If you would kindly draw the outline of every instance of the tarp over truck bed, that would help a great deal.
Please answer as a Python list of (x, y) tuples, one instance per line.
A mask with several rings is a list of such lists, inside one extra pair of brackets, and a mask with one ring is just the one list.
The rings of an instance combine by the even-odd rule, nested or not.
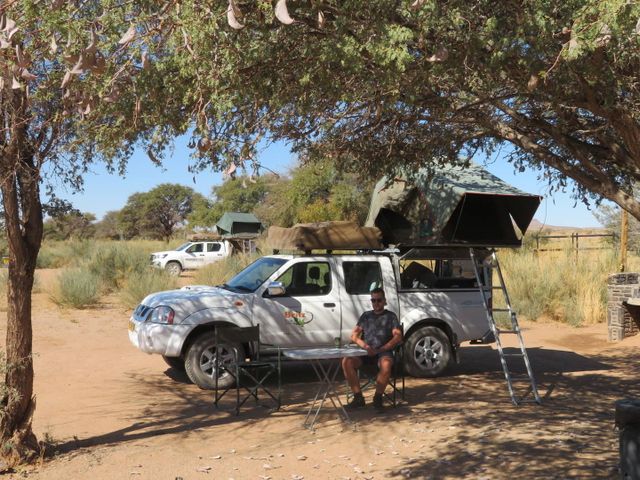
[(297, 224), (290, 228), (273, 226), (268, 229), (267, 245), (271, 248), (278, 250), (298, 250), (307, 251), (320, 249), (335, 250), (372, 249), (379, 249), (383, 247), (381, 241), (381, 232), (376, 228), (360, 227), (356, 223), (347, 221), (332, 221), (326, 222), (303, 224)]
[(441, 168), (431, 176), (423, 169), (410, 179), (396, 178), (391, 182), (387, 177), (378, 182), (373, 193), (366, 226), (377, 226), (382, 232), (384, 244), (424, 246), (433, 245), (519, 246), (541, 200), (541, 196), (528, 194), (509, 185), (477, 165), (472, 163), (468, 168), (452, 167)]

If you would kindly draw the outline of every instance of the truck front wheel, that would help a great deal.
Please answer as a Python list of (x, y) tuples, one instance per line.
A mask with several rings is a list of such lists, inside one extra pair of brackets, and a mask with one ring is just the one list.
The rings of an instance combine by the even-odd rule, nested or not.
[(171, 357), (163, 356), (163, 360), (164, 360), (166, 364), (172, 368), (182, 371), (186, 370), (185, 369), (185, 365), (184, 360), (180, 357)]
[(197, 337), (191, 344), (188, 349), (185, 356), (185, 370), (190, 380), (200, 388), (210, 390), (215, 389), (215, 375), (218, 374), (218, 388), (226, 388), (232, 386), (234, 382), (234, 377), (224, 369), (224, 365), (227, 364), (234, 359), (234, 350), (238, 352), (239, 358), (244, 358), (244, 351), (242, 345), (220, 344), (220, 372), (216, 372), (215, 358), (216, 350), (215, 338), (213, 332), (206, 332)]
[(452, 348), (448, 337), (444, 331), (437, 327), (433, 326), (424, 326), (413, 332), (405, 342), (404, 351), (404, 363), (405, 371), (410, 375), (416, 377), (434, 377), (440, 375), (448, 366), (452, 357)]
[(182, 268), (179, 262), (175, 261), (171, 261), (166, 264), (165, 269), (170, 275), (174, 276), (178, 276), (182, 273)]

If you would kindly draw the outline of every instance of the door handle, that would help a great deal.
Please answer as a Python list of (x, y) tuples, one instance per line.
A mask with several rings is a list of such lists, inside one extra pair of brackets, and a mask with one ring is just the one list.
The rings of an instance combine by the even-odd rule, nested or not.
[(324, 303), (323, 306), (328, 308), (332, 308), (336, 306), (336, 304), (334, 303)]

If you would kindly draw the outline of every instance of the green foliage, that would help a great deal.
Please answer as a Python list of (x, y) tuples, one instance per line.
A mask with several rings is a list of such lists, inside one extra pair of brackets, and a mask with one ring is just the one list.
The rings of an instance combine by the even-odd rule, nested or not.
[(255, 255), (237, 254), (223, 259), (208, 265), (196, 271), (194, 278), (194, 283), (199, 284), (210, 285), (214, 286), (223, 284), (259, 257), (259, 255)]
[(149, 269), (149, 252), (137, 246), (130, 244), (111, 243), (95, 250), (87, 264), (87, 269), (100, 280), (103, 287), (108, 291), (114, 291), (123, 288), (129, 278), (134, 275), (143, 273)]
[(124, 237), (124, 232), (118, 223), (119, 211), (107, 211), (103, 217), (103, 219), (95, 224), (95, 237), (99, 239), (122, 240)]
[(195, 207), (193, 213), (188, 217), (190, 227), (213, 227), (226, 212), (254, 213), (265, 200), (267, 194), (275, 188), (281, 181), (277, 175), (268, 174), (260, 176), (242, 176), (229, 179), (222, 184), (212, 188), (212, 201), (201, 202)]
[[(255, 159), (256, 146), (265, 136), (288, 141), (304, 161), (329, 158), (342, 168), (370, 178), (425, 166), (435, 169), (444, 162), (461, 163), (469, 156), (485, 154), (489, 159), (502, 146), (517, 170), (532, 166), (554, 188), (566, 188), (568, 177), (576, 180), (575, 198), (587, 201), (601, 195), (613, 201), (625, 201), (636, 217), (640, 218), (640, 202), (620, 193), (631, 194), (640, 174), (635, 168), (640, 152), (634, 140), (639, 135), (640, 95), (636, 73), (640, 70), (639, 3), (616, 0), (588, 0), (509, 2), (455, 0), (447, 3), (428, 1), (349, 0), (329, 5), (294, 2), (289, 11), (299, 22), (291, 26), (281, 25), (264, 11), (268, 4), (242, 3), (244, 30), (231, 30), (222, 14), (223, 5), (204, 13), (199, 2), (187, 1), (171, 20), (180, 23), (188, 33), (176, 28), (171, 44), (182, 48), (187, 34), (192, 51), (175, 59), (181, 68), (174, 88), (189, 83), (182, 102), (197, 111), (193, 145), (204, 140), (207, 148), (196, 149), (197, 168), (236, 168), (246, 159)], [(314, 25), (318, 10), (325, 12), (325, 25)], [(332, 214), (316, 209), (318, 217)]]
[[(605, 228), (607, 232), (614, 235), (611, 241), (616, 248), (619, 248), (621, 231), (622, 217), (621, 209), (607, 205), (601, 205), (598, 209), (594, 211), (594, 215)], [(628, 249), (636, 253), (640, 253), (640, 221), (634, 218), (628, 218)]]
[(37, 260), (37, 268), (58, 268), (70, 266), (78, 266), (88, 258), (95, 247), (95, 242), (88, 240), (71, 240), (67, 241), (46, 241), (40, 250)]
[(95, 233), (95, 215), (88, 213), (72, 212), (53, 217), (44, 222), (44, 231), (43, 238), (50, 240), (85, 239), (93, 237)]
[(128, 308), (133, 308), (139, 304), (144, 297), (151, 293), (156, 292), (174, 289), (177, 287), (177, 279), (169, 275), (163, 270), (147, 268), (145, 271), (135, 271), (126, 278), (122, 287), (120, 290), (119, 295), (122, 305)]
[(334, 220), (350, 220), (363, 224), (366, 218), (370, 196), (373, 186), (371, 182), (359, 178), (355, 174), (339, 170), (329, 161), (325, 160), (310, 163), (292, 170), (290, 180), (275, 185), (273, 190), (268, 193), (264, 202), (256, 211), (256, 215), (267, 224), (290, 226), (296, 223), (316, 222)]
[(64, 270), (58, 275), (57, 283), (52, 290), (50, 296), (53, 302), (63, 307), (80, 309), (96, 305), (99, 301), (100, 297), (100, 290), (101, 282), (99, 277), (87, 268), (73, 268)]
[(193, 189), (177, 184), (164, 183), (145, 193), (135, 193), (129, 197), (125, 206), (118, 215), (117, 229), (127, 238), (145, 235), (155, 238), (169, 240), (177, 227), (183, 223), (196, 205), (200, 206), (207, 201)]

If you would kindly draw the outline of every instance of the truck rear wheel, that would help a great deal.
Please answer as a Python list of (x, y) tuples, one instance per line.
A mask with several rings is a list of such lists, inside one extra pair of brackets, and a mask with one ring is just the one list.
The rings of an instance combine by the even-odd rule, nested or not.
[(418, 329), (411, 334), (405, 343), (404, 350), (404, 361), (405, 371), (410, 375), (416, 377), (434, 377), (439, 375), (446, 369), (450, 362), (452, 357), (452, 348), (448, 337), (444, 331), (437, 327), (433, 326), (425, 326)]
[(165, 269), (170, 275), (174, 276), (178, 276), (182, 273), (182, 268), (179, 262), (175, 261), (171, 261), (166, 264)]
[[(215, 360), (216, 346), (213, 332), (205, 332), (197, 337), (191, 344), (188, 349), (185, 356), (185, 370), (190, 380), (195, 384), (202, 389), (210, 390), (215, 389), (215, 379), (216, 371)], [(221, 366), (218, 379), (218, 388), (226, 388), (232, 386), (235, 378), (224, 369), (224, 365), (230, 362), (234, 357), (234, 349), (237, 349), (239, 358), (244, 358), (244, 351), (242, 345), (229, 345), (221, 344), (220, 360)]]

